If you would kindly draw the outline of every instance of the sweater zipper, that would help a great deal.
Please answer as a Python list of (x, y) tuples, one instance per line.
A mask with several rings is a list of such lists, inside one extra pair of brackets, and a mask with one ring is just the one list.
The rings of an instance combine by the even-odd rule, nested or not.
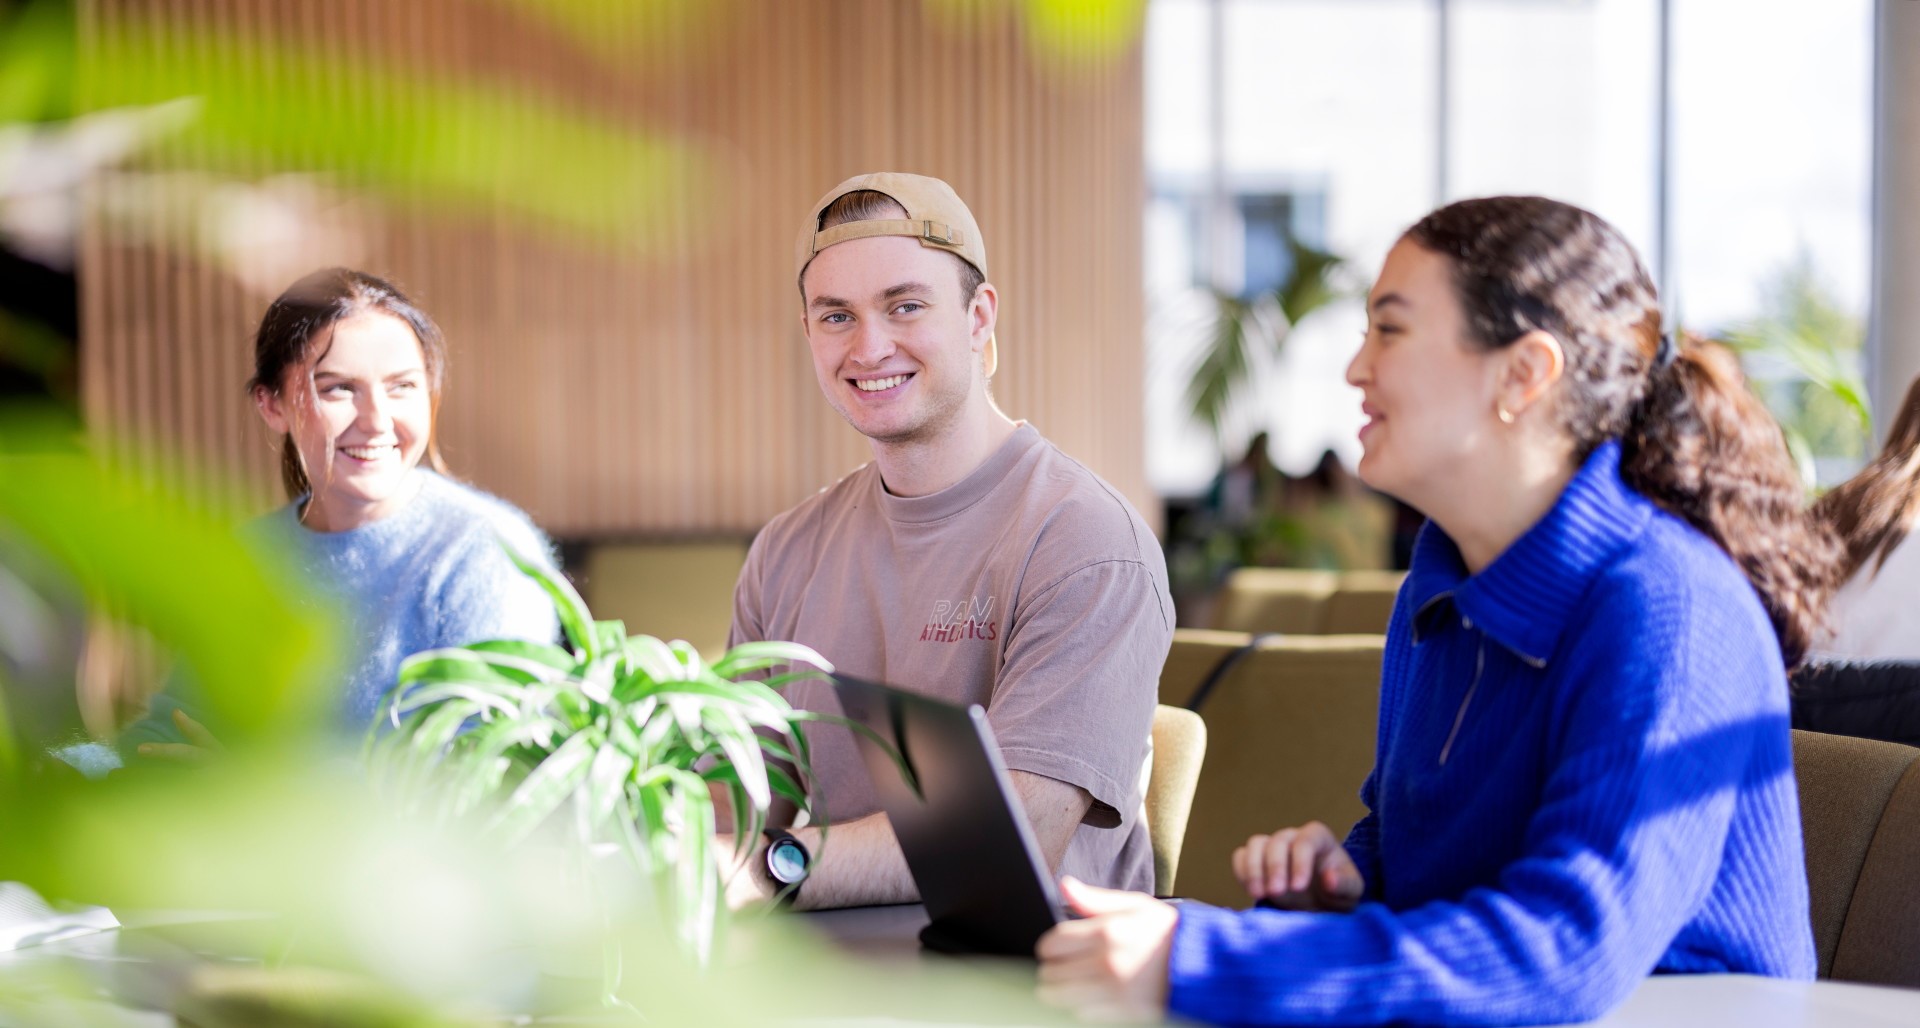
[[(1480, 631), (1477, 645), (1475, 671), (1469, 687), (1457, 712), (1455, 720), (1439, 756), (1439, 766), (1444, 767), (1449, 758), (1451, 749), (1462, 727), (1466, 714), (1480, 683), (1484, 669), (1485, 659), (1485, 633)], [(1463, 619), (1463, 627), (1473, 631), (1473, 625), (1470, 619)]]

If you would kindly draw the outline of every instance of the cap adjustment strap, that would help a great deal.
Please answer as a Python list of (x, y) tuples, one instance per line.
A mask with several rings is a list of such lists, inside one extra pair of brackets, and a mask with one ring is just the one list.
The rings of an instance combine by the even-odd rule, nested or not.
[(945, 223), (928, 220), (867, 220), (844, 223), (815, 233), (812, 240), (812, 251), (816, 253), (838, 243), (856, 239), (880, 236), (908, 236), (918, 238), (931, 245), (956, 249), (964, 246), (964, 236), (960, 231)]

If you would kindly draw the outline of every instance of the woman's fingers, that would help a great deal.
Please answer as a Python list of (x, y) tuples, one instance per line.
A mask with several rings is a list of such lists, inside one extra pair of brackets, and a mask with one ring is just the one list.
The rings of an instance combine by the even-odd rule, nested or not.
[(1269, 837), (1265, 835), (1254, 835), (1249, 838), (1247, 843), (1236, 849), (1233, 855), (1233, 862), (1236, 877), (1251, 897), (1257, 900), (1265, 896), (1265, 872), (1263, 856)]
[(1061, 885), (1076, 910), (1092, 915), (1082, 920), (1063, 922), (1045, 933), (1037, 945), (1039, 999), (1088, 1020), (1161, 1020), (1165, 1007), (1167, 972), (1172, 936), (1179, 917), (1175, 908), (1143, 894), (1096, 889), (1067, 878)]
[(1278, 898), (1296, 890), (1291, 888), (1290, 863), (1295, 841), (1299, 834), (1298, 829), (1288, 828), (1275, 833), (1270, 837), (1265, 851), (1265, 895), (1269, 898)]
[(1364, 879), (1343, 846), (1335, 846), (1324, 859), (1318, 876), (1317, 889), (1320, 895), (1319, 904), (1322, 908), (1344, 912), (1354, 908), (1364, 894)]
[(1321, 826), (1321, 831), (1317, 833), (1310, 830), (1318, 823), (1304, 828), (1296, 835), (1290, 848), (1289, 861), (1288, 891), (1297, 893), (1307, 891), (1313, 885), (1313, 877), (1325, 853), (1330, 834)]
[(1283, 909), (1316, 910), (1351, 910), (1364, 892), (1364, 881), (1340, 841), (1324, 823), (1312, 822), (1295, 828), (1286, 828), (1268, 835), (1255, 835), (1234, 851), (1231, 861), (1235, 875), (1252, 899)]
[(217, 752), (222, 748), (216, 738), (200, 723), (188, 715), (184, 710), (176, 708), (173, 712), (172, 719), (187, 741), (194, 746), (207, 750)]

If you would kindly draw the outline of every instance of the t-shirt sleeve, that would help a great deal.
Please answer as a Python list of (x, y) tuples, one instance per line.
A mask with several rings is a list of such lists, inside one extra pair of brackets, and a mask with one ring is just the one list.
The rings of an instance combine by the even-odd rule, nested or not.
[(767, 533), (763, 531), (750, 547), (748, 554), (737, 579), (733, 595), (733, 611), (727, 644), (729, 649), (747, 642), (765, 641), (765, 635), (761, 608), (763, 555), (763, 542)]
[(1097, 827), (1118, 827), (1123, 809), (1139, 804), (1139, 777), (1147, 755), (1159, 675), (1171, 642), (1172, 622), (1164, 592), (1147, 567), (1134, 560), (1106, 560), (1084, 567), (1021, 603), (1013, 613), (1003, 666), (997, 676), (988, 715), (1008, 768), (1041, 775), (1084, 788), (1094, 800), (1084, 822)]

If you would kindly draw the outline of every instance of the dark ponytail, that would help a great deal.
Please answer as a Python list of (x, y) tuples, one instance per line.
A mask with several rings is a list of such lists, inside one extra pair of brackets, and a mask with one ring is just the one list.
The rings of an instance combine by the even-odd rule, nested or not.
[[(298, 280), (270, 304), (255, 335), (255, 373), (248, 383), (249, 393), (261, 390), (284, 396), (289, 369), (305, 367), (305, 385), (310, 396), (312, 367), (324, 354), (315, 351), (317, 342), (334, 324), (370, 310), (388, 314), (409, 325), (419, 343), (426, 373), (432, 413), (432, 424), (436, 425), (446, 366), (445, 341), (436, 323), (392, 284), (365, 272), (337, 267), (315, 271)], [(289, 501), (313, 491), (307, 470), (292, 436), (287, 433), (280, 442), (280, 477)], [(437, 437), (430, 429), (426, 457), (431, 468), (445, 475), (447, 470), (437, 446)]]
[(1762, 600), (1775, 629), (1786, 666), (1798, 666), (1821, 628), (1825, 604), (1836, 583), (1840, 549), (1829, 529), (1808, 514), (1801, 485), (1778, 424), (1748, 389), (1729, 350), (1691, 337), (1665, 343), (1656, 291), (1633, 249), (1611, 224), (1580, 208), (1539, 197), (1497, 197), (1458, 202), (1431, 213), (1407, 232), (1408, 240), (1449, 258), (1472, 338), (1487, 349), (1502, 348), (1534, 329), (1552, 334), (1564, 349), (1566, 368), (1558, 410), (1580, 460), (1609, 438), (1622, 440), (1622, 476), (1630, 486), (1711, 538), (1738, 564)]
[(1630, 485), (1709, 536), (1734, 558), (1765, 602), (1789, 667), (1797, 665), (1811, 647), (1838, 576), (1840, 549), (1832, 534), (1807, 514), (1804, 489), (1777, 423), (1745, 383), (1732, 352), (1717, 344), (1688, 339), (1671, 367), (1655, 373), (1641, 402), (1636, 405), (1622, 443), (1622, 474)]

